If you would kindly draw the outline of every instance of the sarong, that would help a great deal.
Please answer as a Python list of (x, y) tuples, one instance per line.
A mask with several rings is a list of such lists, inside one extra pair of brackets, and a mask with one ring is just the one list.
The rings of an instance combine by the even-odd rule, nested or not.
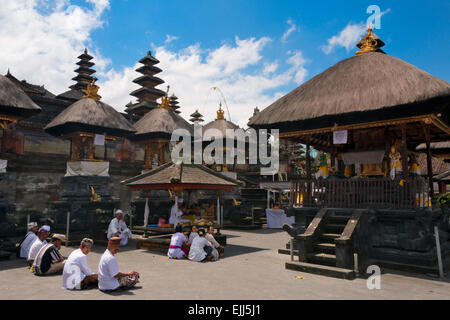
[(135, 275), (130, 275), (119, 279), (119, 283), (121, 288), (131, 288), (135, 286), (139, 281), (139, 274)]

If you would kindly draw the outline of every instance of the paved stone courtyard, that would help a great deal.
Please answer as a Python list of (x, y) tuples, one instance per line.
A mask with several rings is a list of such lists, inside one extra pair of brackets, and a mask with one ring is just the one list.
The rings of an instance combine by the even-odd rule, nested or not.
[[(137, 270), (141, 275), (141, 281), (137, 288), (126, 292), (107, 294), (95, 289), (84, 291), (69, 291), (62, 289), (62, 276), (37, 277), (30, 273), (25, 266), (25, 261), (13, 258), (8, 261), (0, 261), (0, 299), (170, 299), (217, 299), (221, 300), (228, 299), (246, 300), (253, 299), (272, 299), (277, 300), (302, 299), (450, 299), (450, 279), (441, 280), (427, 276), (420, 276), (384, 270), (381, 279), (381, 290), (367, 290), (366, 280), (361, 278), (351, 281), (286, 270), (283, 265), (291, 257), (277, 254), (277, 248), (283, 248), (289, 237), (284, 231), (263, 229), (251, 231), (242, 231), (226, 230), (222, 231), (228, 236), (228, 244), (225, 258), (215, 263), (197, 263), (186, 260), (169, 260), (166, 256), (135, 249), (135, 240), (126, 248), (122, 249), (117, 256), (121, 271)], [(100, 257), (106, 247), (94, 246), (93, 250), (88, 256), (88, 262), (92, 270), (96, 272)], [(66, 256), (76, 247), (62, 247), (62, 253)], [(296, 277), (302, 276), (303, 280)]]

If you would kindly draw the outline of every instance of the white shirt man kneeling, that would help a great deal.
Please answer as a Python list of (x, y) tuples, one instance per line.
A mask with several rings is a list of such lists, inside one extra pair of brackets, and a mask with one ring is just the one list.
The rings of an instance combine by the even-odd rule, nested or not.
[(84, 238), (80, 244), (80, 248), (73, 251), (69, 256), (65, 264), (63, 271), (63, 280), (62, 288), (71, 290), (76, 289), (81, 290), (86, 289), (90, 286), (97, 285), (98, 283), (98, 275), (93, 273), (89, 267), (87, 263), (87, 254), (89, 254), (92, 248), (93, 244), (93, 240), (88, 238)]
[(112, 238), (113, 237), (119, 237), (121, 240), (120, 245), (125, 247), (128, 243), (128, 239), (132, 238), (132, 234), (130, 230), (127, 226), (123, 218), (123, 211), (119, 209), (115, 213), (116, 217), (112, 219), (109, 225), (107, 235), (108, 240)]
[(139, 282), (139, 272), (133, 271), (126, 273), (121, 273), (115, 256), (119, 252), (120, 248), (121, 238), (117, 237), (111, 237), (108, 242), (108, 246), (101, 258), (99, 263), (98, 270), (98, 286), (101, 291), (109, 292), (118, 290), (131, 288), (135, 286), (135, 284)]

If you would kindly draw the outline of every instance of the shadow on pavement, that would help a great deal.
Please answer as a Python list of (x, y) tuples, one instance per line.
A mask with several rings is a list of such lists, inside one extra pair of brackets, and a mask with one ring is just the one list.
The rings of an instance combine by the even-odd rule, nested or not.
[(122, 289), (120, 289), (116, 291), (112, 291), (108, 292), (104, 291), (99, 291), (107, 295), (114, 296), (135, 295), (135, 294), (133, 291), (142, 289), (142, 286), (136, 286), (132, 288)]
[(17, 258), (14, 254), (12, 254), (9, 260), (6, 260), (0, 261), (0, 271), (2, 271), (12, 269), (22, 268), (26, 271), (29, 272), (29, 267), (25, 259), (21, 259)]
[(225, 256), (220, 259), (225, 259), (231, 257), (241, 255), (248, 254), (265, 250), (271, 250), (269, 249), (254, 247), (235, 245), (230, 244), (225, 247)]
[(238, 229), (240, 230), (234, 229), (224, 229), (227, 230), (234, 231), (238, 231), (242, 233), (262, 234), (270, 234), (281, 233), (286, 232), (281, 229), (258, 229), (250, 230)]

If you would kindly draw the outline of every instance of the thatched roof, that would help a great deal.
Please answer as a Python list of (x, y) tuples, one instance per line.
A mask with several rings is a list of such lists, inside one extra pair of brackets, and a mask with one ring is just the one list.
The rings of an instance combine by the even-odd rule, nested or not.
[(186, 189), (231, 189), (239, 184), (239, 182), (233, 179), (216, 172), (202, 165), (192, 164), (180, 164), (178, 165), (170, 162), (162, 166), (147, 173), (122, 181), (123, 184), (136, 189), (169, 189), (175, 187), (180, 187)]
[[(447, 163), (435, 157), (431, 157), (432, 163), (432, 169), (433, 175), (437, 175), (441, 174), (450, 170), (450, 164)], [(422, 153), (420, 154), (419, 154), (417, 158), (417, 162), (421, 171), (422, 175), (426, 175), (427, 171), (427, 158), (426, 154)]]
[[(346, 119), (340, 118), (339, 126), (346, 121), (358, 121), (359, 114), (371, 111), (378, 111), (396, 106), (405, 106), (405, 112), (413, 104), (418, 104), (435, 99), (439, 99), (431, 106), (448, 108), (450, 104), (450, 84), (444, 80), (435, 77), (401, 60), (379, 52), (372, 52), (349, 58), (339, 62), (287, 94), (250, 119), (249, 126), (261, 128), (289, 126), (301, 130), (333, 126), (336, 121), (337, 115), (349, 115)], [(430, 113), (434, 110), (420, 110), (425, 113)], [(315, 120), (312, 128), (311, 120)]]
[(44, 85), (36, 85), (29, 83), (25, 80), (19, 81), (16, 77), (11, 74), (9, 70), (5, 76), (6, 77), (10, 80), (16, 85), (24, 91), (27, 95), (40, 96), (48, 98), (53, 98), (56, 96), (45, 88)]
[(50, 122), (44, 129), (48, 133), (57, 136), (79, 131), (100, 134), (105, 134), (118, 137), (125, 137), (132, 134), (136, 131), (131, 124), (118, 112), (112, 107), (105, 103), (88, 98), (84, 98), (69, 106)]
[(170, 139), (173, 131), (177, 129), (187, 129), (192, 135), (193, 131), (193, 126), (180, 116), (173, 111), (158, 107), (151, 110), (147, 113), (138, 121), (134, 125), (136, 132), (130, 139), (134, 141), (140, 141), (155, 138), (166, 138)]
[(85, 93), (80, 90), (72, 89), (69, 90), (57, 96), (56, 98), (61, 99), (68, 100), (74, 102), (80, 100), (84, 97)]
[(0, 114), (14, 116), (22, 118), (31, 116), (36, 114), (40, 112), (41, 108), (35, 103), (31, 99), (20, 87), (16, 85), (10, 80), (6, 77), (0, 74)]
[[(442, 141), (444, 142), (440, 142), (432, 143), (430, 144), (430, 148), (432, 151), (436, 151), (450, 149), (450, 141)], [(418, 151), (422, 151), (426, 150), (426, 145), (425, 143), (421, 143), (416, 149)]]

